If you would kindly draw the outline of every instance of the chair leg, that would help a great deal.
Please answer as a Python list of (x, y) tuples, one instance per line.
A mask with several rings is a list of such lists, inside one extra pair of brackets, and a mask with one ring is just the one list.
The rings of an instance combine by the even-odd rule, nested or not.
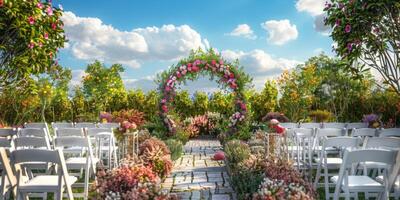
[(317, 167), (316, 177), (315, 178), (314, 185), (314, 189), (317, 189), (319, 181), (319, 179), (321, 175), (321, 163), (319, 163)]
[(329, 200), (330, 199), (329, 184), (329, 177), (328, 168), (326, 167), (324, 167), (324, 180), (325, 194), (326, 200)]

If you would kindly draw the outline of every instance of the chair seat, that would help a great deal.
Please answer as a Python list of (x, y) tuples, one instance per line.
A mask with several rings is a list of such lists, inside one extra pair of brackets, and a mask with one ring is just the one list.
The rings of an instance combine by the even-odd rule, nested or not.
[[(342, 163), (342, 159), (340, 158), (327, 158), (327, 163), (328, 167), (327, 165), (328, 169), (330, 167), (340, 168), (340, 167)], [(315, 160), (318, 164), (320, 162), (320, 158), (315, 158)], [(324, 162), (322, 162), (322, 166), (324, 166)]]
[[(56, 175), (40, 175), (42, 176), (37, 176), (27, 182), (20, 185), (18, 189), (22, 192), (40, 192), (49, 191), (49, 192), (58, 190), (58, 185), (59, 177)], [(67, 178), (68, 182), (70, 185), (74, 184), (77, 180), (77, 178), (73, 176), (68, 176)]]
[[(376, 179), (378, 182), (383, 183), (384, 182), (383, 177), (384, 176), (377, 176)], [(400, 187), (400, 180), (398, 177), (394, 184), (395, 187)]]
[[(379, 192), (383, 191), (384, 190), (384, 186), (380, 183), (373, 179), (367, 176), (348, 176), (348, 186), (350, 191), (355, 190), (360, 191)], [(333, 176), (330, 180), (336, 184), (338, 180), (338, 176)], [(341, 185), (343, 188), (344, 184), (344, 180), (343, 183)]]

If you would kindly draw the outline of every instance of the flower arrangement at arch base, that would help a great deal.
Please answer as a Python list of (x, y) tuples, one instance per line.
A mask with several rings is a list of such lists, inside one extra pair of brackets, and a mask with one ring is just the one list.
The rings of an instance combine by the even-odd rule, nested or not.
[(163, 191), (161, 187), (161, 180), (170, 174), (172, 169), (172, 162), (170, 156), (170, 152), (164, 142), (155, 138), (149, 138), (140, 144), (140, 149), (139, 156), (128, 157), (122, 160), (119, 167), (109, 171), (105, 171), (104, 169), (100, 169), (97, 174), (97, 183), (92, 187), (93, 195), (93, 199), (104, 199), (139, 200), (173, 200), (178, 199), (177, 196), (168, 193), (168, 191)]
[(182, 60), (176, 65), (158, 75), (159, 89), (161, 94), (160, 109), (160, 115), (170, 134), (174, 134), (176, 131), (176, 125), (172, 119), (168, 116), (168, 112), (170, 111), (172, 102), (176, 93), (176, 90), (180, 83), (184, 83), (188, 80), (196, 80), (201, 75), (209, 75), (211, 80), (218, 76), (218, 83), (220, 87), (227, 90), (235, 95), (234, 102), (234, 112), (230, 117), (227, 129), (229, 133), (235, 133), (239, 131), (242, 126), (246, 125), (246, 117), (248, 114), (244, 92), (249, 86), (251, 79), (244, 71), (242, 67), (238, 67), (240, 63), (236, 62), (230, 63), (225, 60), (211, 49), (205, 52), (200, 49), (191, 53), (188, 58)]

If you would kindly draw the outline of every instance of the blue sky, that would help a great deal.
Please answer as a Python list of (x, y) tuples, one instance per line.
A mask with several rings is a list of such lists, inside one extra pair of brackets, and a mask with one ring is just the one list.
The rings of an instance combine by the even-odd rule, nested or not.
[[(266, 1), (252, 0), (205, 0), (201, 1), (165, 0), (138, 1), (126, 0), (111, 1), (91, 0), (80, 1), (76, 0), (53, 0), (53, 5), (61, 4), (65, 12), (63, 19), (67, 36), (69, 41), (66, 47), (61, 52), (59, 56), (61, 65), (72, 68), (74, 74), (74, 84), (78, 83), (87, 64), (98, 58), (107, 64), (120, 63), (124, 65), (126, 69), (123, 77), (128, 88), (140, 88), (147, 90), (155, 87), (151, 80), (155, 75), (188, 54), (191, 48), (216, 48), (227, 60), (238, 58), (249, 74), (253, 76), (255, 88), (260, 88), (266, 80), (277, 76), (285, 69), (289, 69), (322, 51), (332, 56), (331, 50), (332, 42), (327, 29), (321, 25), (324, 1), (320, 0), (270, 0)], [(190, 85), (196, 88), (200, 87), (212, 90), (215, 86), (202, 79)]]

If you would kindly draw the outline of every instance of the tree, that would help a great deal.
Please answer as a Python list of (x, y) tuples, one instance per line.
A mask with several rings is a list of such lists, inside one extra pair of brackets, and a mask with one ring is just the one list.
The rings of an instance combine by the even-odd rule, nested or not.
[(96, 61), (93, 63), (88, 65), (86, 71), (86, 75), (83, 80), (83, 91), (87, 100), (92, 103), (92, 108), (95, 112), (99, 112), (108, 109), (112, 111), (110, 105), (113, 105), (113, 101), (118, 98), (122, 99), (122, 98), (126, 99), (126, 91), (122, 79), (120, 75), (124, 70), (122, 66), (118, 64), (114, 64), (109, 68), (108, 68), (98, 61)]
[(184, 90), (186, 91), (177, 92), (174, 98), (173, 104), (173, 108), (174, 108), (176, 113), (178, 114), (184, 119), (188, 117), (191, 117), (193, 113), (192, 112), (194, 108), (194, 106), (192, 101), (190, 98), (188, 91)]
[(135, 109), (141, 111), (145, 110), (144, 109), (145, 101), (145, 96), (144, 92), (140, 89), (136, 89), (138, 90), (129, 90), (127, 95), (128, 107), (131, 109)]
[(69, 83), (72, 78), (72, 74), (70, 69), (66, 69), (59, 66), (58, 65), (58, 69), (53, 72), (55, 73), (50, 73), (51, 83), (53, 87), (53, 96), (51, 101), (50, 110), (51, 108), (50, 115), (52, 117), (52, 121), (62, 121), (66, 120), (69, 121), (73, 120), (72, 117), (72, 107), (70, 99), (68, 97), (69, 87)]
[(32, 75), (36, 75), (48, 72), (52, 68), (57, 64), (55, 60), (58, 49), (64, 47), (65, 38), (63, 28), (63, 24), (60, 18), (62, 14), (62, 9), (52, 7), (51, 1), (45, 2), (38, 0), (23, 1), (19, 0), (2, 0), (0, 6), (0, 87), (24, 81)]
[(384, 82), (394, 89), (400, 95), (400, 4), (398, 0), (352, 0), (348, 1), (336, 0), (332, 0), (331, 3), (327, 3), (325, 10), (327, 14), (326, 24), (333, 28), (331, 36), (337, 44), (336, 51), (339, 56), (353, 64), (348, 66), (353, 72), (357, 72), (365, 70), (362, 66), (354, 65), (360, 60), (364, 64), (378, 71), (384, 79)]
[(214, 112), (217, 112), (225, 116), (226, 117), (230, 117), (230, 116), (234, 110), (233, 99), (234, 95), (230, 94), (224, 94), (220, 91), (215, 91), (217, 92), (214, 92), (210, 99), (209, 104), (209, 109)]
[(205, 92), (201, 92), (197, 91), (193, 94), (193, 110), (192, 114), (193, 116), (197, 115), (201, 115), (205, 114), (208, 110), (208, 96)]
[(263, 90), (260, 92), (255, 92), (249, 97), (249, 101), (251, 105), (252, 115), (253, 113), (253, 119), (256, 121), (261, 121), (261, 120), (268, 112), (272, 112), (275, 111), (278, 102), (278, 92), (276, 84), (272, 81), (266, 81)]

